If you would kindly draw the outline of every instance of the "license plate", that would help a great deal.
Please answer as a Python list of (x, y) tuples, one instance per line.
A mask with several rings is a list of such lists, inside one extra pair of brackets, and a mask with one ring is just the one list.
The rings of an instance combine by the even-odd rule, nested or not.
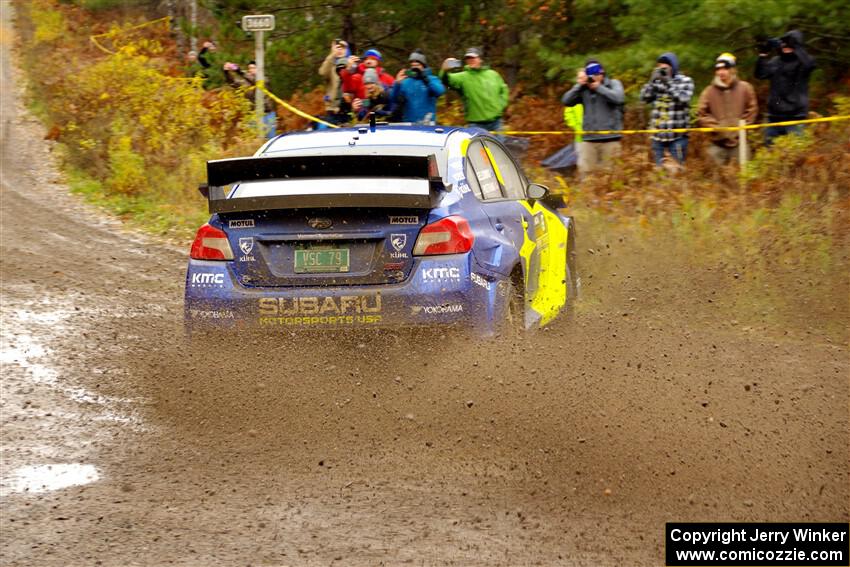
[(295, 273), (332, 273), (349, 272), (349, 249), (297, 249), (295, 252)]

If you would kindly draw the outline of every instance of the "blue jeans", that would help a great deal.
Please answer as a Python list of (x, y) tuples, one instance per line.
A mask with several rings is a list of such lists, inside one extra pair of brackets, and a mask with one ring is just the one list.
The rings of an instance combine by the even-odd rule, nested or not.
[(466, 127), (477, 127), (491, 132), (496, 131), (500, 131), (502, 128), (501, 116), (491, 121), (481, 122), (469, 122)]
[[(791, 126), (770, 126), (765, 129), (765, 146), (771, 146), (775, 138), (786, 135), (791, 134), (799, 135), (803, 133), (803, 125), (795, 125)], [(768, 122), (770, 123), (790, 121), (802, 119), (805, 119), (805, 116), (801, 117), (782, 117), (768, 116)]]
[(268, 139), (274, 138), (276, 135), (276, 123), (277, 117), (276, 113), (272, 112), (264, 114), (262, 122), (263, 122), (263, 128), (265, 136)]
[(664, 141), (652, 140), (652, 152), (653, 150), (656, 165), (661, 165), (665, 154), (665, 150), (680, 164), (684, 164), (688, 145), (688, 137), (683, 136), (670, 141)]

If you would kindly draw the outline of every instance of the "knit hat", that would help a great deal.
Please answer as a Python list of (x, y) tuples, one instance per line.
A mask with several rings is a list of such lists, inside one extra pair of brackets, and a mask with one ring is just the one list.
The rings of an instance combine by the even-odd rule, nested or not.
[(408, 58), (408, 62), (420, 62), (423, 66), (427, 66), (427, 60), (425, 54), (418, 50), (413, 51)]
[(374, 49), (369, 49), (364, 53), (363, 58), (363, 59), (374, 58), (378, 60), (378, 61), (382, 61), (382, 56), (380, 52), (378, 50)]
[(377, 84), (379, 81), (378, 72), (374, 69), (366, 69), (363, 74), (363, 84)]
[(736, 59), (735, 55), (731, 53), (725, 52), (716, 58), (715, 63), (715, 68), (732, 68), (736, 66)]
[(604, 73), (604, 69), (602, 65), (597, 61), (593, 60), (589, 60), (585, 68), (586, 75), (590, 76)]

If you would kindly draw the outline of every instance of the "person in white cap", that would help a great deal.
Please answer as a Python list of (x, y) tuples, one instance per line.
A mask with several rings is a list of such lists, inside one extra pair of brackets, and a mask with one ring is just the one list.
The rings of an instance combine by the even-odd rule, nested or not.
[[(753, 86), (737, 77), (736, 57), (730, 53), (722, 53), (715, 61), (715, 77), (711, 84), (702, 91), (698, 104), (698, 123), (699, 127), (738, 126), (740, 120), (744, 120), (747, 124), (754, 124), (758, 114), (758, 102)], [(713, 131), (708, 152), (712, 159), (720, 166), (738, 159), (739, 148), (738, 131)]]

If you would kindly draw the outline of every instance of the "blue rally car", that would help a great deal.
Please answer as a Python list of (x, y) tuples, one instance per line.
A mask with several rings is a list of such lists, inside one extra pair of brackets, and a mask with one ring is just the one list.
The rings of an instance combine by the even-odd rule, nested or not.
[(185, 290), (185, 317), (188, 330), (260, 328), (275, 330), (437, 326), (458, 325), (484, 336), (547, 324), (571, 305), (577, 290), (574, 221), (547, 204), (547, 188), (529, 182), (501, 141), (478, 129), (373, 125), (362, 127), (287, 134), (268, 141), (253, 157), (208, 161), (208, 183), (200, 189), (207, 196), (212, 217), (199, 230), (191, 248)]

